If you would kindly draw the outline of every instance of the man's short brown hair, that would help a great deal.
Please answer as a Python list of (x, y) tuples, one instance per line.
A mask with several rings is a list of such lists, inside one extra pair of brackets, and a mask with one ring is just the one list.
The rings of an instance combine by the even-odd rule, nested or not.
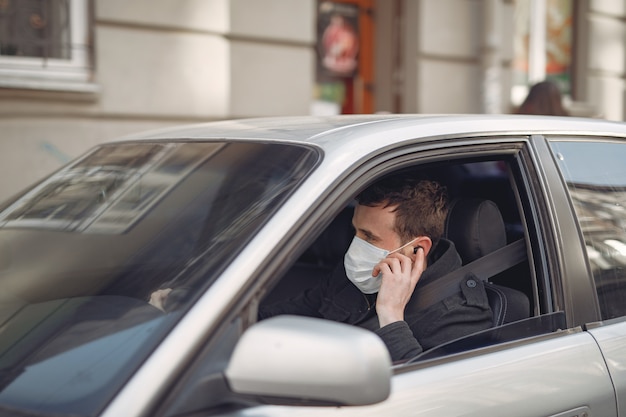
[(418, 236), (428, 236), (435, 246), (444, 233), (444, 226), (448, 210), (448, 198), (446, 188), (435, 181), (417, 179), (404, 176), (394, 176), (384, 178), (369, 186), (356, 197), (356, 201), (361, 205), (370, 206), (384, 205), (382, 207), (397, 206), (394, 211), (396, 211), (395, 230), (405, 243)]

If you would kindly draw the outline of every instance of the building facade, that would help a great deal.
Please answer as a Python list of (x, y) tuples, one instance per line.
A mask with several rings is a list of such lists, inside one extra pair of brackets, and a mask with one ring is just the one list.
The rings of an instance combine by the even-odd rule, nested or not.
[[(513, 110), (531, 83), (546, 75), (548, 65), (535, 57), (550, 54), (550, 32), (542, 35), (542, 15), (552, 19), (554, 10), (565, 10), (561, 21), (568, 35), (562, 50), (567, 52), (566, 100), (573, 114), (620, 120), (626, 119), (626, 0), (178, 0), (9, 0), (0, 3), (0, 199), (6, 198), (54, 170), (97, 143), (111, 140), (132, 132), (178, 124), (247, 117), (380, 112), (425, 113), (507, 113)], [(519, 66), (520, 46), (525, 59)], [(526, 12), (526, 24), (517, 21)]]

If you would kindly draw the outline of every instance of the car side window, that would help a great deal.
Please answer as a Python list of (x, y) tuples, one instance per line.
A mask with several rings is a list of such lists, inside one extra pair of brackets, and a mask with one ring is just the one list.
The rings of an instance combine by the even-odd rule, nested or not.
[(551, 141), (551, 148), (567, 185), (585, 242), (589, 265), (594, 278), (602, 316), (604, 320), (626, 315), (626, 306), (623, 302), (626, 292), (626, 163), (626, 144), (609, 140), (587, 141), (559, 141)]
[[(512, 157), (495, 160), (460, 160), (414, 166), (403, 169), (403, 173), (437, 181), (446, 187), (450, 202), (450, 209), (443, 237), (454, 243), (464, 266), (464, 274), (475, 273), (478, 278), (484, 281), (493, 317), (493, 327), (477, 333), (471, 330), (454, 339), (430, 345), (421, 340), (424, 353), (407, 363), (412, 363), (518, 339), (549, 333), (566, 327), (563, 312), (554, 312), (544, 304), (545, 295), (541, 294), (543, 286), (537, 282), (543, 279), (528, 258), (531, 254), (526, 246), (528, 223), (534, 221), (527, 216), (520, 202), (528, 192), (518, 180), (517, 163)], [(338, 213), (331, 223), (301, 255), (281, 279), (261, 301), (261, 308), (288, 302), (320, 284), (339, 266), (354, 234), (351, 224), (353, 208), (353, 202)], [(489, 265), (497, 263), (498, 267), (487, 266), (487, 262), (471, 264), (497, 248), (501, 250)], [(486, 210), (490, 213), (492, 207), (501, 219), (497, 222), (495, 217), (474, 217), (475, 210)], [(486, 242), (477, 243), (475, 233), (488, 230)], [(514, 247), (523, 251), (523, 255), (510, 256)], [(508, 308), (503, 308), (497, 301), (505, 299)], [(475, 253), (476, 244), (480, 247), (481, 256)]]

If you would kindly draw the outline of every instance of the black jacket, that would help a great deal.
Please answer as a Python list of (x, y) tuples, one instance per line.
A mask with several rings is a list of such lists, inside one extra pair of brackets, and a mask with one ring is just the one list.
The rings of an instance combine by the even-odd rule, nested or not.
[[(389, 350), (393, 361), (405, 360), (415, 356), (425, 350), (448, 341), (488, 328), (492, 326), (492, 316), (485, 290), (481, 282), (471, 281), (478, 285), (466, 286), (467, 279), (462, 281), (459, 292), (420, 311), (416, 311), (412, 297), (405, 310), (405, 321), (396, 322), (380, 328), (375, 310), (376, 294), (364, 294), (347, 279), (342, 261), (321, 284), (288, 301), (277, 303), (261, 308), (259, 312), (259, 320), (281, 314), (291, 314), (322, 318), (355, 325), (372, 330), (382, 338)], [(416, 287), (414, 294), (423, 286), (461, 266), (461, 260), (452, 242), (442, 239), (428, 257), (428, 266), (422, 275)]]

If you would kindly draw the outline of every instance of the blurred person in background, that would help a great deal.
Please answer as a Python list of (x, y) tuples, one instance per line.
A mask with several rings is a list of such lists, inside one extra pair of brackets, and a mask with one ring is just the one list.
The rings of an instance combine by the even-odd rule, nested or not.
[(539, 115), (565, 116), (569, 116), (568, 112), (564, 107), (561, 93), (557, 85), (550, 81), (542, 81), (532, 86), (525, 100), (518, 109), (516, 113), (520, 114)]

